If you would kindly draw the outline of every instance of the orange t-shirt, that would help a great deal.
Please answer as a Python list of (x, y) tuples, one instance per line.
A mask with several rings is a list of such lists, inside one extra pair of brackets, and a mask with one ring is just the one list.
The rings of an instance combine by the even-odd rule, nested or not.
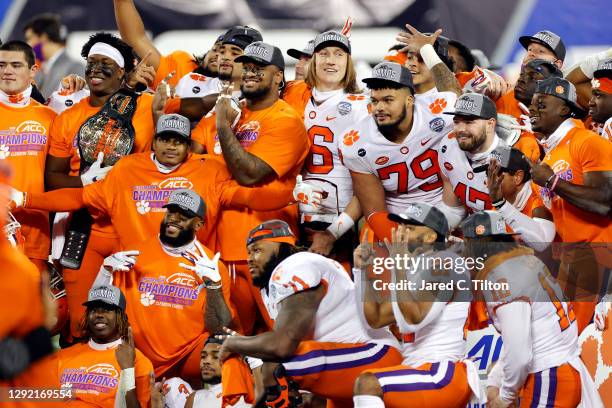
[(516, 148), (522, 152), (527, 158), (534, 162), (538, 162), (540, 160), (541, 152), (540, 145), (539, 145), (535, 136), (532, 132), (522, 131), (520, 136), (516, 143), (512, 147)]
[[(591, 131), (574, 126), (552, 151), (545, 156), (543, 163), (547, 164), (564, 180), (579, 185), (583, 185), (585, 173), (591, 172), (612, 171), (612, 144)], [(612, 223), (609, 217), (601, 216), (581, 209), (546, 188), (533, 185), (539, 193), (543, 202), (551, 212), (558, 234), (564, 242), (612, 242)]]
[(506, 114), (513, 116), (518, 119), (525, 113), (520, 109), (518, 100), (515, 98), (514, 89), (498, 98), (495, 102), (496, 103), (497, 113)]
[(198, 232), (198, 237), (207, 247), (214, 248), (215, 242), (215, 228), (221, 206), (230, 204), (234, 189), (230, 188), (229, 183), (238, 187), (236, 183), (230, 180), (231, 176), (222, 162), (206, 155), (192, 155), (176, 169), (168, 174), (161, 173), (154, 163), (150, 151), (127, 156), (120, 160), (102, 181), (85, 186), (83, 190), (83, 200), (87, 206), (108, 215), (117, 232), (122, 248), (128, 250), (147, 239), (158, 234), (161, 222), (165, 214), (164, 205), (172, 191), (179, 188), (192, 189), (202, 197), (206, 205), (206, 217), (204, 225)]
[[(141, 252), (133, 269), (125, 273), (115, 273), (114, 284), (122, 289), (126, 297), (127, 305), (126, 311), (129, 317), (135, 344), (153, 363), (156, 377), (160, 376), (190, 353), (207, 338), (208, 334), (205, 327), (204, 316), (206, 305), (206, 290), (201, 286), (202, 282), (195, 273), (179, 266), (180, 263), (191, 264), (184, 257), (168, 254), (162, 247), (159, 239), (157, 235), (134, 248)], [(223, 296), (228, 307), (233, 313), (229, 298), (230, 294), (230, 278), (226, 267), (219, 261)], [(212, 258), (214, 254), (208, 248), (204, 248), (208, 257)]]
[(198, 65), (195, 60), (194, 56), (184, 51), (177, 50), (165, 56), (161, 56), (159, 66), (156, 72), (156, 76), (151, 86), (154, 90), (160, 82), (170, 73), (174, 71), (175, 75), (168, 81), (169, 85), (176, 86), (179, 80), (184, 76), (198, 68)]
[[(90, 106), (89, 98), (85, 98), (58, 116), (54, 122), (51, 131), (49, 155), (61, 158), (70, 158), (70, 176), (78, 176), (80, 167), (80, 159), (77, 144), (77, 135), (80, 128), (87, 119), (97, 113), (102, 108)], [(153, 96), (149, 94), (141, 94), (137, 100), (137, 107), (132, 120), (135, 133), (134, 145), (132, 151), (133, 153), (150, 151), (152, 141), (155, 131), (151, 106), (152, 106)], [(92, 232), (99, 235), (111, 236), (115, 235), (114, 229), (107, 217), (92, 212), (95, 222), (92, 228)]]
[[(9, 162), (14, 169), (11, 185), (21, 191), (29, 191), (40, 192), (44, 191), (44, 179), (45, 163), (48, 146), (49, 133), (56, 114), (49, 108), (31, 99), (31, 103), (24, 107), (14, 107), (0, 103), (0, 158)], [(12, 213), (22, 226), (22, 233), (25, 239), (24, 249), (27, 256), (31, 258), (44, 260), (48, 259), (50, 241), (49, 232), (49, 221), (47, 212), (25, 209), (17, 209)]]
[[(114, 408), (121, 369), (115, 355), (115, 347), (99, 350), (93, 348), (87, 343), (80, 343), (59, 351), (53, 356), (57, 363), (57, 375), (59, 379), (59, 386), (69, 383), (72, 385), (72, 397), (77, 399), (65, 405), (72, 406), (92, 406)], [(151, 362), (137, 349), (135, 355), (134, 367), (136, 383), (136, 394), (141, 407), (148, 407), (150, 400), (150, 384), (149, 373), (154, 370)]]
[(299, 114), (303, 122), (304, 116), (305, 108), (312, 94), (311, 88), (302, 80), (295, 80), (288, 82), (283, 92), (282, 98)]
[[(299, 114), (285, 101), (279, 100), (269, 108), (253, 112), (244, 107), (240, 120), (236, 127), (236, 136), (243, 148), (270, 165), (278, 177), (268, 184), (278, 183), (285, 186), (289, 185), (293, 186), (310, 148), (310, 142)], [(246, 239), (250, 230), (266, 220), (279, 219), (286, 221), (293, 227), (297, 228), (297, 205), (290, 205), (279, 211), (256, 212), (248, 209), (240, 210), (222, 210), (217, 231), (217, 249), (220, 249), (224, 260), (246, 260)], [(208, 153), (223, 159), (216, 129), (216, 118), (214, 112), (203, 119), (192, 132), (192, 138), (205, 146)]]

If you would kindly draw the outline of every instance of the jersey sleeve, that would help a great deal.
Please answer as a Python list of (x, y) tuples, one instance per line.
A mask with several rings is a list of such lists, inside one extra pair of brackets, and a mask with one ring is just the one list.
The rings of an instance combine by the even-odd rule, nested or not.
[(67, 115), (61, 113), (53, 122), (50, 131), (49, 150), (49, 154), (56, 157), (66, 158), (71, 157), (72, 146), (71, 141), (67, 139), (68, 127), (69, 127)]
[(294, 255), (282, 262), (274, 271), (270, 280), (270, 300), (276, 305), (291, 295), (316, 287), (321, 283), (322, 275), (317, 263), (312, 261), (308, 253)]
[(195, 68), (195, 64), (194, 57), (187, 52), (179, 50), (167, 55), (161, 57), (159, 66), (157, 70), (156, 75), (152, 84), (152, 88), (156, 88), (161, 81), (169, 74), (174, 71), (175, 75), (170, 79), (169, 84), (175, 86), (182, 77), (188, 72)]
[(580, 164), (583, 173), (602, 171), (612, 171), (612, 161), (609, 160), (612, 155), (612, 143), (600, 137), (594, 133), (585, 131), (586, 135), (580, 138), (574, 138), (570, 146), (570, 153)]
[(265, 162), (273, 169), (279, 178), (283, 177), (293, 169), (300, 163), (304, 161), (309, 150), (310, 144), (304, 125), (297, 115), (283, 115), (276, 119), (272, 119), (264, 134), (250, 148), (249, 152)]

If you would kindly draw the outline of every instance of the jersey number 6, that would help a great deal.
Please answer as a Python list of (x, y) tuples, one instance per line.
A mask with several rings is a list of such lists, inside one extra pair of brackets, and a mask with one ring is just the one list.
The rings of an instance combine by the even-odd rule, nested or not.
[[(334, 143), (334, 134), (328, 127), (318, 126), (312, 126), (308, 131), (308, 133), (311, 143), (310, 151), (306, 161), (306, 168), (308, 173), (313, 174), (326, 174), (330, 173), (334, 166), (333, 159), (333, 154), (331, 150), (325, 146), (317, 145), (315, 139), (317, 136), (321, 138), (324, 143)], [(320, 156), (322, 159), (322, 164), (314, 164), (314, 155)]]

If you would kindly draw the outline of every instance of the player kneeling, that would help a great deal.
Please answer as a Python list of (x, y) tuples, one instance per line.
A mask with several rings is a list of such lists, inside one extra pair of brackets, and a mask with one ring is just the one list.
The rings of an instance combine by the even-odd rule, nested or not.
[[(380, 290), (380, 283), (367, 277), (362, 283), (362, 274), (374, 260), (374, 252), (366, 237), (354, 254), (355, 269), (353, 273), (359, 290), (364, 287), (364, 301), (359, 305), (368, 324), (378, 328), (397, 323), (403, 342), (402, 352), (404, 359), (402, 365), (367, 371), (360, 375), (355, 383), (354, 402), (356, 408), (399, 407), (465, 407), (473, 394), (480, 399), (481, 395), (476, 368), (471, 361), (463, 360), (466, 345), (464, 332), (470, 305), (467, 298), (460, 302), (459, 281), (465, 282), (470, 279), (458, 269), (443, 268), (442, 263), (449, 266), (458, 255), (445, 249), (445, 237), (449, 231), (447, 220), (441, 211), (427, 203), (413, 203), (401, 215), (391, 214), (388, 219), (404, 224), (392, 231), (392, 244), (386, 240), (390, 259), (421, 259), (420, 265), (410, 271), (409, 266), (416, 263), (396, 264), (392, 284), (404, 284), (407, 289), (397, 290), (386, 298), (394, 301), (377, 300), (376, 292)], [(423, 289), (426, 285), (437, 286), (437, 290)]]

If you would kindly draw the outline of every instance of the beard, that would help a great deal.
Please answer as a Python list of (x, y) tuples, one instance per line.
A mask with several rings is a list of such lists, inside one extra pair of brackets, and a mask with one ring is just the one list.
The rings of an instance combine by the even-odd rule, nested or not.
[(195, 237), (195, 231), (191, 229), (184, 229), (179, 232), (178, 236), (174, 237), (167, 236), (165, 232), (168, 224), (166, 222), (162, 222), (160, 226), (160, 241), (169, 246), (175, 248), (183, 246), (192, 241)]
[(241, 91), (244, 97), (250, 100), (258, 100), (264, 97), (265, 96), (267, 96), (270, 91), (271, 87), (269, 86), (264, 86), (254, 90), (249, 90), (245, 91), (241, 86)]
[(274, 253), (270, 258), (267, 263), (263, 267), (263, 273), (258, 277), (253, 277), (253, 284), (260, 289), (264, 289), (268, 287), (268, 284), (273, 271), (285, 258), (280, 256), (279, 253)]
[(471, 138), (471, 140), (466, 143), (459, 143), (459, 146), (461, 150), (469, 152), (472, 152), (482, 146), (486, 140), (486, 129), (483, 127), (482, 131), (478, 135)]
[(218, 71), (216, 75), (220, 80), (225, 81), (230, 81), (232, 78), (232, 72), (228, 73), (223, 72), (223, 73), (220, 71)]
[(211, 377), (207, 380), (202, 379), (202, 382), (206, 384), (213, 385), (219, 384), (222, 381), (221, 376), (215, 376)]
[(387, 137), (393, 137), (397, 131), (400, 123), (404, 120), (407, 115), (407, 109), (404, 109), (400, 117), (395, 121), (391, 123), (382, 125), (376, 123), (378, 129), (380, 133)]

